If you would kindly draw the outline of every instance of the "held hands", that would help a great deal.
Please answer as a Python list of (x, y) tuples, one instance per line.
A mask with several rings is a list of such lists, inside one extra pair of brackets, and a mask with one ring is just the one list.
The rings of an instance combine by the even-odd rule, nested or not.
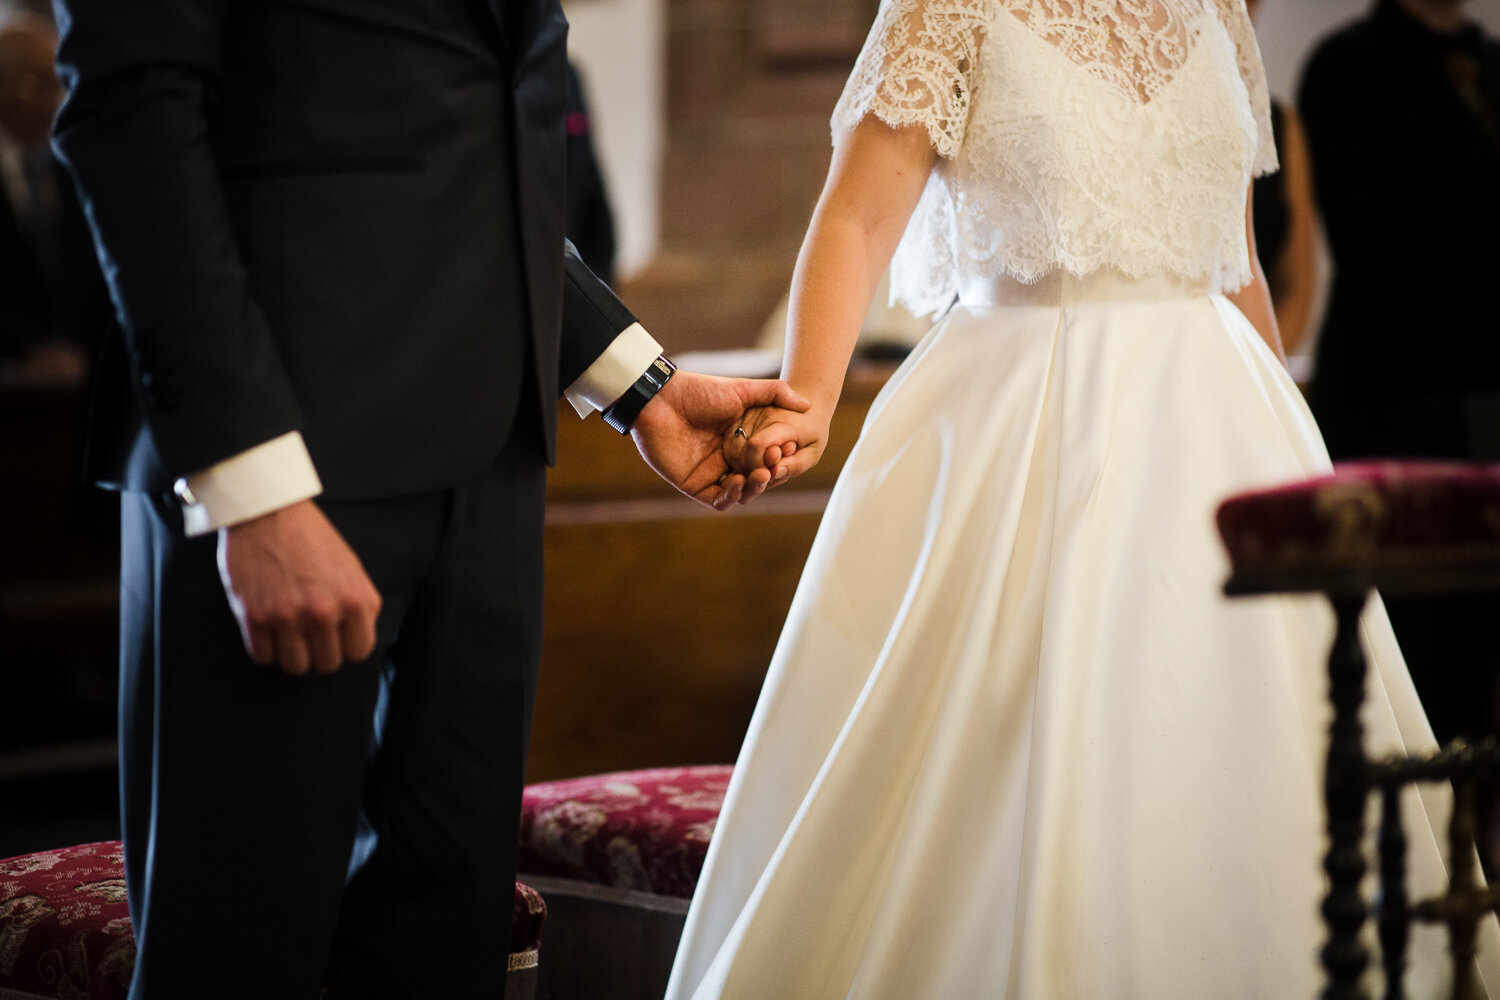
[(373, 653), (381, 598), (353, 550), (313, 502), (305, 500), (252, 520), (219, 530), (218, 551), (220, 578), (249, 656), (261, 665), (277, 664), (288, 675), (303, 675), (311, 668), (322, 674), (336, 671), (343, 663), (363, 661)]
[[(247, 653), (257, 664), (278, 665), (288, 675), (335, 672), (346, 662), (360, 662), (373, 654), (381, 598), (356, 554), (312, 500), (305, 500), (219, 531), (217, 557), (221, 581)], [(642, 410), (630, 433), (647, 464), (683, 493), (717, 510), (749, 501), (771, 486), (812, 467), (822, 449), (827, 427), (807, 415), (810, 404), (779, 380), (729, 379), (680, 370)]]
[[(360, 662), (373, 654), (381, 598), (355, 553), (314, 502), (305, 500), (219, 531), (217, 557), (221, 581), (247, 653), (257, 664), (278, 665), (288, 675), (335, 672), (346, 662)], [(630, 433), (648, 464), (683, 493), (719, 510), (753, 499), (771, 485), (811, 468), (826, 436), (806, 431), (808, 403), (779, 380), (727, 379), (680, 370), (638, 416)]]
[(736, 428), (725, 441), (724, 448), (732, 469), (751, 476), (758, 469), (770, 469), (772, 476), (770, 486), (779, 485), (811, 469), (820, 460), (828, 439), (829, 419), (813, 408), (789, 409), (774, 405), (753, 408), (746, 411)]
[(810, 405), (779, 380), (730, 379), (679, 370), (644, 408), (630, 429), (631, 436), (648, 465), (685, 495), (719, 511), (754, 498), (775, 482), (776, 469), (764, 463), (731, 466), (727, 445), (749, 412), (774, 407), (777, 412), (800, 414)]

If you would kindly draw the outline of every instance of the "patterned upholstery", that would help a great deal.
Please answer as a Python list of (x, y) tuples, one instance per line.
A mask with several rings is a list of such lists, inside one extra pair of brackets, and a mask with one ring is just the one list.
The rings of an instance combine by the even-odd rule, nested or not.
[(518, 881), (515, 890), (508, 971), (512, 973), (536, 967), (539, 963), (539, 954), (546, 915), (546, 905), (541, 895), (534, 889)]
[(0, 860), (0, 995), (51, 998), (91, 998), (95, 1000), (124, 1000), (135, 961), (135, 945), (128, 913), (120, 842), (104, 842), (60, 849)]
[(684, 899), (692, 897), (732, 771), (727, 764), (621, 772), (535, 784), (524, 792), (518, 871), (530, 875), (564, 877), (587, 883)]
[[(0, 860), (0, 996), (7, 1000), (34, 998), (77, 1000), (125, 1000), (137, 952), (128, 912), (120, 842), (113, 841), (70, 847)], [(509, 968), (512, 975), (536, 968), (547, 906), (533, 888), (516, 882)], [(507, 996), (525, 995), (525, 991), (507, 990)]]
[(1362, 573), (1491, 565), (1500, 557), (1500, 467), (1428, 462), (1375, 462), (1342, 464), (1331, 474), (1287, 486), (1242, 494), (1224, 501), (1217, 514), (1218, 526), (1237, 575), (1290, 570)]

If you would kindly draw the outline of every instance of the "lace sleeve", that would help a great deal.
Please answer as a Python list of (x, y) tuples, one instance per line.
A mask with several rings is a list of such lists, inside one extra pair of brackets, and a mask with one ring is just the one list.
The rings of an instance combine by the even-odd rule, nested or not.
[(1272, 173), (1279, 169), (1279, 160), (1272, 128), (1269, 91), (1260, 51), (1244, 0), (1217, 0), (1222, 20), (1237, 48), (1240, 72), (1246, 86), (1259, 133), (1258, 145), (1253, 164), (1253, 174), (1257, 177)]
[(951, 160), (961, 146), (971, 104), (971, 88), (976, 72), (979, 38), (988, 20), (989, 0), (882, 0), (879, 13), (833, 114), (832, 125), (835, 132), (852, 130), (869, 113), (893, 127), (920, 126), (926, 129), (936, 154)]

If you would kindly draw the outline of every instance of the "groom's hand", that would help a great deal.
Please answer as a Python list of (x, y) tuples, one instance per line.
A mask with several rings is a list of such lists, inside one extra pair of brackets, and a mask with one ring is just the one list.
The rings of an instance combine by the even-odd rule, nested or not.
[(221, 580), (247, 651), (255, 663), (278, 666), (289, 675), (303, 675), (310, 669), (331, 674), (344, 663), (362, 661), (373, 653), (381, 597), (354, 552), (314, 502), (306, 500), (219, 531), (218, 560)]
[(662, 477), (687, 496), (720, 510), (756, 497), (772, 482), (772, 471), (761, 467), (743, 475), (732, 471), (723, 451), (724, 442), (749, 408), (774, 405), (802, 413), (810, 405), (779, 380), (731, 379), (678, 370), (641, 412), (629, 432), (646, 462)]

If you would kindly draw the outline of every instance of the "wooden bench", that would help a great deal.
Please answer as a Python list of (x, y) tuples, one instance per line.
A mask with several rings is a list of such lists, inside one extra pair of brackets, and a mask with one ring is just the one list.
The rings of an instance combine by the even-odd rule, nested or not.
[(529, 782), (645, 767), (734, 760), (833, 482), (861, 428), (870, 403), (893, 369), (888, 365), (855, 366), (835, 416), (828, 455), (813, 471), (737, 510), (718, 514), (680, 496), (645, 466), (632, 445), (594, 418), (581, 422), (568, 411), (560, 419), (558, 464), (549, 482), (546, 536), (546, 627), (528, 778)]

